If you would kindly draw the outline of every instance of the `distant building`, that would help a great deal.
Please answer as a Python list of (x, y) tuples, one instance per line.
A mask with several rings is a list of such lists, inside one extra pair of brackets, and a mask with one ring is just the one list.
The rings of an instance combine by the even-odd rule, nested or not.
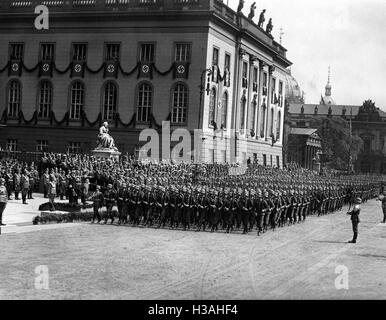
[[(49, 30), (37, 30), (33, 27), (34, 7), (42, 1), (13, 0), (0, 2), (0, 119), (8, 127), (2, 130), (0, 144), (8, 149), (65, 152), (89, 152), (95, 145), (97, 129), (104, 120), (109, 122), (112, 133), (120, 152), (135, 153), (145, 142), (138, 141), (142, 129), (151, 128), (161, 133), (162, 121), (171, 121), (171, 131), (181, 128), (188, 129), (193, 139), (193, 129), (202, 129), (199, 160), (207, 162), (244, 161), (249, 157), (258, 159), (261, 164), (282, 166), (282, 154), (285, 84), (291, 62), (286, 58), (286, 49), (274, 40), (272, 36), (242, 14), (237, 14), (220, 0), (136, 0), (132, 1), (92, 0), (44, 1), (50, 11)], [(234, 127), (237, 135), (231, 134)]]
[[(335, 117), (343, 119), (352, 123), (352, 133), (361, 137), (364, 143), (362, 151), (354, 164), (354, 169), (356, 172), (371, 173), (379, 173), (386, 174), (386, 113), (378, 108), (370, 101), (365, 101), (363, 105), (336, 105), (332, 97), (331, 92), (332, 88), (329, 77), (325, 94), (321, 99), (320, 104), (289, 103), (286, 107), (285, 134), (284, 141), (290, 141), (295, 137), (291, 137), (292, 133), (302, 129), (306, 132), (311, 129), (311, 120), (320, 117)], [(304, 149), (307, 144), (303, 143), (299, 150), (295, 151), (299, 155), (294, 155), (290, 148), (285, 147), (285, 161), (293, 161), (297, 162), (301, 165), (307, 167), (302, 159), (304, 159), (304, 151), (299, 151)]]

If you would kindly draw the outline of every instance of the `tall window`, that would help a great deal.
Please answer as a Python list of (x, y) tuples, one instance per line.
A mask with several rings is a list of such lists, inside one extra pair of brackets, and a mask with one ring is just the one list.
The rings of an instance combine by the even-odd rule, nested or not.
[(209, 116), (208, 118), (209, 122), (209, 126), (211, 126), (215, 120), (215, 114), (216, 94), (216, 90), (217, 89), (213, 88), (210, 93), (209, 100)]
[(265, 102), (261, 107), (261, 115), (260, 130), (261, 128), (260, 136), (263, 137), (265, 136), (265, 121), (266, 111), (266, 107)]
[(283, 97), (283, 82), (281, 81), (279, 81), (279, 87), (278, 92), (279, 90), (278, 94), (279, 96), (278, 98), (279, 102), (279, 106), (282, 107), (283, 105), (284, 98)]
[(9, 84), (8, 93), (8, 103), (7, 101), (8, 107), (8, 117), (17, 117), (20, 109), (21, 103), (21, 89), (20, 82), (16, 80), (12, 80)]
[(276, 129), (276, 139), (279, 140), (280, 140), (281, 136), (281, 113), (279, 110), (278, 115)]
[(79, 142), (75, 142), (71, 141), (73, 142), (69, 142), (68, 147), (68, 153), (81, 153), (81, 143)]
[(212, 59), (212, 65), (218, 65), (219, 53), (219, 49), (215, 48), (213, 48)]
[(245, 118), (246, 104), (246, 100), (244, 96), (241, 101), (240, 116), (240, 129), (245, 129)]
[(142, 83), (139, 87), (138, 89), (137, 106), (137, 121), (142, 122), (146, 122), (150, 121), (151, 112), (152, 108), (152, 88), (150, 84), (146, 83)]
[(16, 139), (7, 139), (7, 147), (6, 147), (8, 151), (17, 151), (18, 147), (18, 140)]
[(86, 61), (87, 57), (87, 44), (85, 43), (74, 43), (72, 46), (72, 60), (75, 61)]
[(258, 69), (255, 67), (253, 67), (252, 75), (253, 87), (253, 92), (257, 92), (258, 88)]
[(40, 53), (40, 57), (41, 61), (53, 61), (54, 59), (55, 52), (55, 47), (53, 43), (43, 43), (41, 44)]
[(70, 114), (70, 118), (73, 119), (80, 119), (81, 113), (83, 109), (84, 105), (84, 86), (82, 82), (78, 81), (77, 81), (72, 84), (71, 89), (71, 99)]
[(275, 100), (276, 84), (276, 79), (274, 78), (272, 78), (271, 89), (271, 104), (274, 104)]
[(255, 129), (255, 119), (257, 103), (256, 98), (257, 100), (256, 94), (252, 102), (251, 103), (251, 111), (250, 115), (249, 120), (250, 129)]
[(48, 150), (48, 141), (46, 140), (37, 140), (36, 147), (36, 151), (39, 152), (47, 152)]
[(224, 65), (224, 69), (226, 69), (230, 70), (230, 62), (231, 56), (229, 54), (225, 54)]
[(117, 108), (117, 88), (115, 84), (111, 82), (109, 82), (105, 85), (104, 89), (103, 102), (103, 119), (107, 120), (111, 120), (114, 118)]
[(190, 62), (191, 58), (191, 44), (187, 43), (177, 43), (175, 46), (175, 61), (184, 62)]
[(248, 63), (244, 61), (243, 63), (242, 70), (242, 87), (247, 88), (248, 84)]
[(155, 49), (155, 45), (151, 43), (142, 43), (140, 46), (140, 61), (143, 62), (147, 62), (149, 63), (154, 62)]
[(187, 114), (188, 100), (188, 91), (187, 87), (183, 84), (179, 84), (175, 86), (173, 93), (173, 98), (172, 119), (172, 123), (185, 123), (186, 121)]
[(110, 60), (115, 60), (119, 61), (120, 57), (120, 44), (114, 43), (107, 43), (106, 46), (105, 56), (105, 60), (109, 61)]
[(263, 95), (266, 96), (268, 95), (267, 89), (268, 83), (268, 76), (266, 72), (264, 72), (263, 75)]
[(221, 121), (221, 125), (224, 127), (222, 128), (226, 128), (227, 124), (227, 118), (228, 100), (228, 93), (226, 92), (224, 92), (222, 99), (222, 106)]
[(270, 134), (273, 135), (274, 131), (274, 109), (271, 109), (271, 114), (270, 119), (271, 117), (270, 121), (271, 119), (270, 126)]
[(53, 95), (51, 83), (49, 81), (45, 80), (40, 83), (39, 94), (38, 105), (39, 109), (38, 110), (38, 114), (39, 118), (48, 118), (52, 109), (52, 95)]
[(9, 55), (9, 59), (12, 60), (23, 60), (24, 50), (24, 44), (22, 43), (11, 43), (10, 46)]

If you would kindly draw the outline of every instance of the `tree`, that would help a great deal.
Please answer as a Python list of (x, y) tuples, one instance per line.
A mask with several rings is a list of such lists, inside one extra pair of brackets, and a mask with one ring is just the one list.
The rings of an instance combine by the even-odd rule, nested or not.
[(324, 160), (329, 167), (339, 170), (347, 170), (349, 163), (349, 156), (351, 152), (352, 161), (355, 162), (363, 145), (363, 140), (358, 135), (354, 134), (350, 135), (350, 123), (341, 118), (325, 117), (316, 117), (310, 120), (310, 127), (318, 129), (319, 134), (322, 140), (322, 148), (324, 156)]

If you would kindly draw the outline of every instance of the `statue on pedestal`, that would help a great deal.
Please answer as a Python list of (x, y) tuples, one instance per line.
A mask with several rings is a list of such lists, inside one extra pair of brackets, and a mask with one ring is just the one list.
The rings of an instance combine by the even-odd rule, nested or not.
[(118, 151), (118, 150), (115, 146), (115, 144), (114, 139), (110, 136), (108, 132), (109, 132), (108, 123), (106, 122), (104, 122), (102, 126), (99, 130), (99, 134), (98, 137), (96, 150), (101, 149), (108, 149), (116, 151)]

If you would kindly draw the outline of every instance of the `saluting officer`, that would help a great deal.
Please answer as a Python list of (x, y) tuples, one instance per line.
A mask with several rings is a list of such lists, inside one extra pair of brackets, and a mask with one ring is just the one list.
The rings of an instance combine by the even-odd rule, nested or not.
[(346, 213), (351, 216), (351, 219), (353, 231), (353, 239), (348, 243), (356, 243), (356, 242), (358, 235), (358, 225), (360, 222), (359, 213), (360, 215), (360, 209), (361, 211), (360, 205), (362, 202), (360, 198), (358, 198), (355, 200), (355, 204), (352, 210), (350, 212)]

